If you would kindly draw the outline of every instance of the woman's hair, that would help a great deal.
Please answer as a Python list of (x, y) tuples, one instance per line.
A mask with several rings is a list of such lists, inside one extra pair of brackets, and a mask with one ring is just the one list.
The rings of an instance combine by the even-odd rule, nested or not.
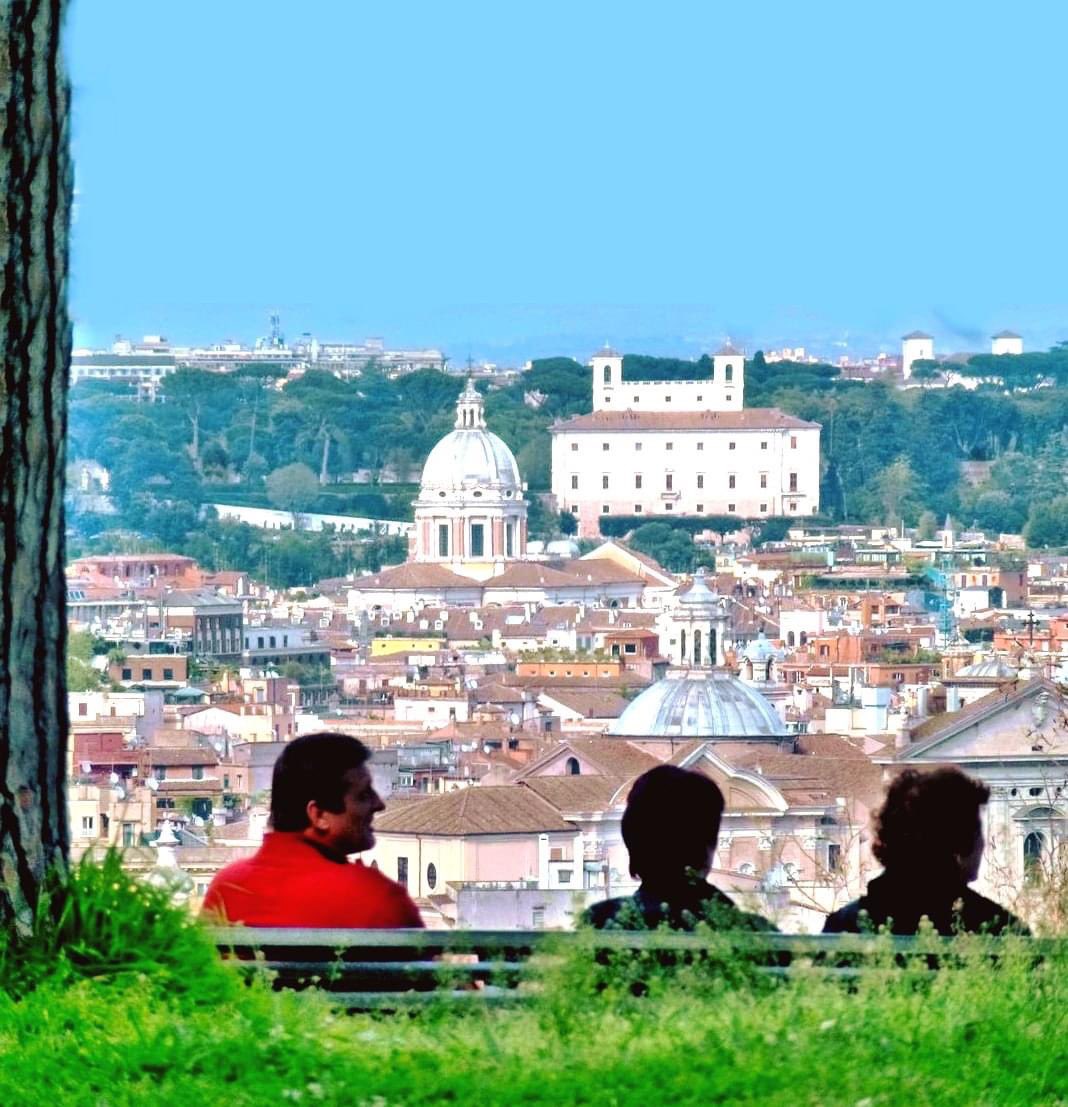
[(622, 821), (622, 836), (629, 853), (631, 874), (643, 880), (681, 877), (688, 868), (702, 873), (707, 870), (710, 854), (716, 845), (724, 803), (722, 792), (712, 780), (702, 774), (663, 764), (648, 771), (636, 780), (630, 792)]
[(302, 831), (308, 826), (307, 803), (313, 800), (326, 811), (339, 812), (344, 811), (344, 797), (349, 783), (344, 779), (347, 773), (366, 764), (370, 756), (369, 750), (356, 738), (338, 732), (321, 732), (296, 738), (287, 744), (276, 761), (273, 770), (271, 804), (271, 826), (278, 831)]
[(873, 853), (887, 870), (929, 872), (955, 869), (956, 859), (972, 853), (981, 824), (980, 809), (989, 799), (989, 788), (955, 768), (944, 768), (929, 772), (904, 771), (890, 784), (884, 804), (875, 816)]

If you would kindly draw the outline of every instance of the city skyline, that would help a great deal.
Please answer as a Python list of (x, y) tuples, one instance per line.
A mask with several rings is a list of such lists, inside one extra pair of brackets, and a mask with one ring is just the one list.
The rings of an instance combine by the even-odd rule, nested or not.
[[(380, 334), (401, 345), (442, 347), (452, 356), (515, 362), (552, 353), (587, 354), (607, 338), (633, 351), (693, 356), (729, 337), (747, 346), (805, 345), (820, 353), (876, 353), (917, 327), (945, 337), (945, 349), (984, 349), (986, 336), (1008, 326), (1039, 350), (1062, 338), (1065, 301), (1056, 269), (1066, 231), (1043, 215), (1057, 203), (1057, 157), (1045, 149), (1057, 126), (1054, 48), (1068, 15), (1044, 4), (1006, 26), (995, 8), (897, 9), (892, 20), (833, 4), (817, 13), (778, 6), (772, 15), (682, 6), (654, 24), (634, 6), (501, 13), (492, 9), (385, 11), (322, 3), (296, 24), (286, 4), (160, 9), (120, 3), (96, 8), (75, 2), (69, 30), (69, 59), (77, 95), (73, 134), (79, 196), (73, 243), (72, 303), (79, 345), (106, 345), (115, 335), (163, 332), (190, 342), (255, 338), (274, 309), (296, 330), (336, 338)], [(982, 60), (998, 67), (996, 83), (961, 79)]]

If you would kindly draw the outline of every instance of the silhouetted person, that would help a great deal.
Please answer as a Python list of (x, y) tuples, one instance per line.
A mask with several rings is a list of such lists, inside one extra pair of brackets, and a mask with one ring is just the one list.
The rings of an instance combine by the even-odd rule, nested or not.
[(923, 917), (927, 917), (940, 935), (964, 932), (1029, 932), (1013, 914), (967, 887), (977, 877), (984, 847), (980, 810), (989, 798), (989, 788), (958, 770), (947, 768), (927, 773), (906, 770), (891, 783), (882, 809), (876, 814), (873, 853), (884, 866), (883, 874), (869, 882), (865, 895), (827, 917), (824, 933), (868, 931), (888, 926), (894, 934), (915, 934)]
[(707, 882), (724, 807), (724, 798), (718, 786), (704, 775), (663, 764), (644, 773), (632, 786), (622, 821), (622, 835), (629, 853), (631, 874), (642, 882), (634, 896), (606, 900), (589, 907), (583, 919), (595, 928), (644, 929), (666, 924), (675, 929), (691, 929), (701, 921), (717, 929), (776, 930), (762, 917), (741, 911), (729, 897)]

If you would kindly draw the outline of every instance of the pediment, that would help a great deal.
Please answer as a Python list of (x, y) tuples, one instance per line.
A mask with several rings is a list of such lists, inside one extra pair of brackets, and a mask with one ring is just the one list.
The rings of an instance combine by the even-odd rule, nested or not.
[(937, 760), (995, 757), (1023, 757), (1034, 759), (1036, 755), (1068, 756), (1068, 698), (1052, 683), (1039, 680), (1028, 686), (998, 690), (959, 711), (938, 716), (914, 732), (912, 745), (898, 755), (898, 761)]

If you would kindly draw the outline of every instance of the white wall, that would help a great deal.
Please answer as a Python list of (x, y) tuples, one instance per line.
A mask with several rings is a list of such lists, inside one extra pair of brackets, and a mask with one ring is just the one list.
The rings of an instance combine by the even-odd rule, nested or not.
[[(601, 513), (628, 515), (640, 514), (663, 518), (673, 515), (734, 514), (745, 517), (812, 514), (819, 506), (819, 428), (798, 428), (783, 430), (718, 430), (559, 432), (552, 437), (552, 489), (560, 509), (575, 510), (580, 518), (580, 537), (596, 533), (596, 520)], [(790, 473), (797, 473), (797, 492), (790, 492)]]

